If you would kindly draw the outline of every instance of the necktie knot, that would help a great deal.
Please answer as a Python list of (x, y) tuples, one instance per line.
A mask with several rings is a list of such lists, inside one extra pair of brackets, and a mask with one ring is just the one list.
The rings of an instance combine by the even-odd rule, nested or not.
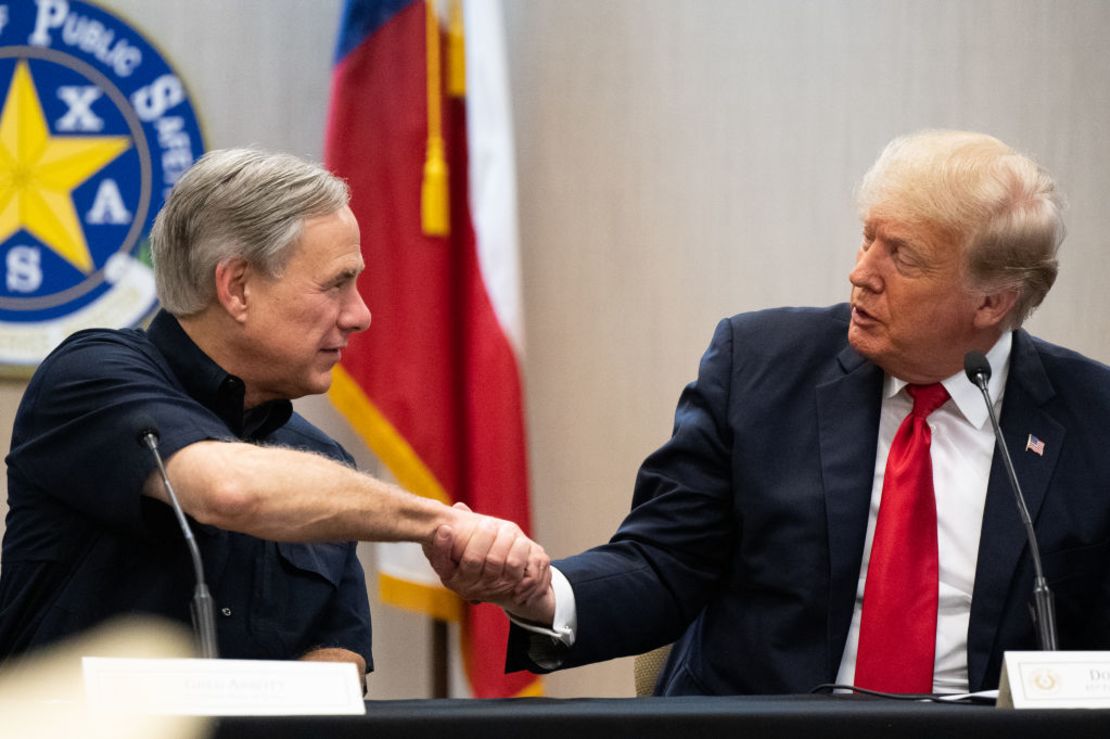
[(949, 394), (940, 382), (927, 385), (907, 385), (907, 391), (914, 400), (912, 414), (923, 418), (927, 417), (947, 401)]

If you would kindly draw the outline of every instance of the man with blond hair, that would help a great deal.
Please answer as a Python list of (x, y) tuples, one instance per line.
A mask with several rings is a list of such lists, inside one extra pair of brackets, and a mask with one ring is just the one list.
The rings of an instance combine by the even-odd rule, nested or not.
[(851, 301), (828, 308), (787, 308), (737, 315), (719, 323), (698, 374), (679, 399), (673, 435), (639, 470), (631, 511), (609, 543), (553, 564), (552, 589), (525, 608), (499, 598), (482, 577), (454, 567), (466, 544), (441, 529), (429, 551), (444, 582), (471, 598), (487, 598), (506, 607), (517, 623), (510, 638), (510, 668), (542, 671), (644, 652), (677, 639), (655, 689), (660, 694), (798, 693), (832, 682), (898, 693), (959, 692), (997, 687), (1003, 651), (1038, 647), (1029, 608), (1034, 575), (1025, 536), (980, 390), (964, 375), (965, 353), (982, 352), (994, 369), (989, 385), (1035, 525), (1047, 578), (1055, 593), (1060, 645), (1066, 649), (1110, 649), (1110, 432), (1110, 368), (1029, 335), (1020, 326), (1053, 285), (1062, 235), (1061, 198), (1051, 178), (1035, 163), (989, 135), (927, 130), (890, 142), (861, 183), (858, 201), (864, 232), (850, 279)]

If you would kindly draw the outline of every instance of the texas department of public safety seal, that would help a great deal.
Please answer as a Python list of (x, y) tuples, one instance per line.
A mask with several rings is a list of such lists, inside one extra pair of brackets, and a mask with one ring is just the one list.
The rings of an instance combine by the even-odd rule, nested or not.
[(148, 41), (126, 23), (95, 5), (77, 0), (20, 0), (0, 4), (0, 315), (0, 366), (6, 374), (27, 372), (68, 334), (83, 328), (135, 326), (151, 313), (156, 301), (147, 237), (154, 218), (176, 180), (204, 151), (198, 121), (181, 80)]

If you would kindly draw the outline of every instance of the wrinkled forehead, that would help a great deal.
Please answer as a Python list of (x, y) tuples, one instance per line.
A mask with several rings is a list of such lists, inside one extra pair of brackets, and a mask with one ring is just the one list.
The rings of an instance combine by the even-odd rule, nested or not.
[(897, 237), (902, 240), (931, 244), (939, 248), (964, 250), (974, 234), (965, 233), (963, 226), (945, 218), (939, 213), (926, 211), (917, 203), (907, 203), (896, 198), (887, 198), (870, 204), (859, 213), (865, 230), (881, 231), (888, 237)]
[(955, 230), (924, 219), (899, 218), (880, 212), (872, 212), (864, 215), (863, 224), (864, 233), (871, 238), (880, 238), (889, 243), (910, 246), (923, 255), (930, 255), (939, 260), (957, 259), (966, 264), (969, 240)]

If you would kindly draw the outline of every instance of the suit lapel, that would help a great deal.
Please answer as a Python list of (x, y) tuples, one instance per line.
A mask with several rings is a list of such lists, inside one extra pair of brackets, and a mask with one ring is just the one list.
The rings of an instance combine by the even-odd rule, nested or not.
[[(968, 632), (968, 665), (970, 690), (993, 688), (982, 684), (993, 652), (998, 629), (1009, 594), (1015, 585), (1014, 576), (1027, 545), (1026, 534), (1000, 453), (996, 449), (992, 464), (985, 506)], [(1031, 339), (1025, 331), (1016, 331), (1000, 423), (1031, 518), (1035, 524), (1065, 437), (1065, 429), (1042, 408), (1055, 394)], [(1044, 442), (1043, 456), (1025, 448), (1030, 434)], [(1031, 593), (1015, 595), (1023, 611)]]
[(837, 377), (818, 386), (816, 392), (820, 456), (825, 496), (830, 569), (828, 611), (829, 674), (835, 677), (851, 622), (866, 531), (873, 478), (882, 390), (883, 372), (848, 347), (838, 357), (840, 372)]

